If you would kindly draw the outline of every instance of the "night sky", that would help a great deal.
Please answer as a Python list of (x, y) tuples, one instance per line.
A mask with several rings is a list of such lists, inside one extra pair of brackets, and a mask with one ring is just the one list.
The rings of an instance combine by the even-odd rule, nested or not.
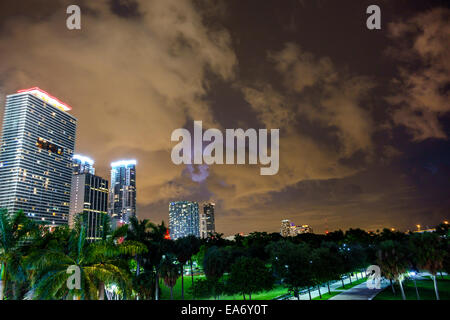
[[(216, 230), (227, 235), (257, 231), (279, 232), (281, 219), (291, 219), (295, 224), (310, 224), (315, 232), (358, 227), (373, 231), (386, 227), (404, 230), (415, 229), (416, 224), (431, 227), (449, 218), (450, 200), (450, 10), (445, 1), (381, 0), (364, 1), (348, 0), (223, 0), (219, 1), (147, 0), (76, 1), (72, 0), (12, 1), (0, 2), (0, 95), (2, 114), (6, 95), (19, 89), (38, 86), (71, 105), (78, 120), (76, 153), (89, 156), (96, 161), (97, 174), (109, 178), (109, 163), (119, 159), (137, 158), (138, 217), (168, 222), (168, 202), (177, 200), (212, 201), (216, 203)], [(280, 129), (280, 169), (276, 176), (260, 176), (259, 165), (176, 166), (171, 161), (171, 132), (178, 128), (192, 128), (193, 120), (202, 120), (204, 128)], [(66, 7), (77, 3), (82, 11), (81, 30), (67, 30), (66, 25)], [(382, 30), (368, 30), (366, 8), (372, 4), (381, 6)]]

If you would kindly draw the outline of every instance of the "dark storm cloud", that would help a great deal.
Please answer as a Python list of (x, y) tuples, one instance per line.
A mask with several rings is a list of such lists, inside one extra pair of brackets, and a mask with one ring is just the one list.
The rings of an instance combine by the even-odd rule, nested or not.
[(110, 7), (112, 12), (117, 15), (121, 17), (128, 18), (139, 17), (140, 15), (139, 8), (139, 4), (137, 1), (131, 0), (110, 0)]
[(398, 45), (390, 50), (391, 54), (403, 57), (404, 64), (400, 66), (399, 75), (394, 81), (393, 85), (396, 89), (389, 101), (399, 107), (392, 114), (394, 122), (408, 128), (414, 139), (419, 141), (431, 138), (448, 138), (439, 120), (440, 116), (450, 112), (450, 90), (448, 90), (450, 83), (450, 60), (449, 56), (450, 48), (450, 9), (437, 8), (413, 17), (405, 21), (394, 22), (389, 25), (390, 35)]
[[(198, 10), (188, 1), (139, 1), (139, 9), (145, 13), (140, 20), (124, 18), (112, 12), (108, 2), (89, 2), (80, 5), (82, 12), (89, 11), (97, 14), (82, 16), (82, 30), (70, 32), (65, 26), (66, 12), (58, 7), (49, 18), (41, 21), (17, 20), (10, 17), (5, 19), (5, 27), (12, 32), (3, 36), (0, 43), (1, 70), (3, 85), (0, 89), (2, 94), (13, 92), (18, 89), (38, 85), (72, 105), (74, 114), (78, 117), (77, 152), (91, 155), (96, 160), (100, 174), (107, 176), (109, 162), (124, 157), (138, 157), (139, 186), (138, 199), (141, 206), (163, 198), (167, 200), (173, 187), (167, 188), (168, 182), (178, 179), (183, 180), (182, 173), (184, 168), (175, 166), (170, 162), (170, 135), (172, 130), (184, 126), (187, 117), (213, 123), (207, 103), (202, 99), (206, 91), (206, 70), (225, 80), (233, 78), (233, 67), (236, 63), (234, 54), (230, 47), (228, 33), (222, 29), (211, 31), (202, 25)], [(180, 36), (190, 46), (179, 46)], [(180, 194), (180, 188), (176, 187), (176, 195)], [(184, 185), (187, 191), (190, 185)]]

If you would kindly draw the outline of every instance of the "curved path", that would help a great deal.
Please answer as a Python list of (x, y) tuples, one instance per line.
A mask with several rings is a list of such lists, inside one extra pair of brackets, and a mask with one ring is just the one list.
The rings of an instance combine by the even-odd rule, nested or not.
[(389, 285), (389, 281), (382, 281), (380, 285), (380, 289), (369, 289), (366, 282), (362, 283), (351, 288), (329, 299), (330, 300), (371, 300), (380, 292)]

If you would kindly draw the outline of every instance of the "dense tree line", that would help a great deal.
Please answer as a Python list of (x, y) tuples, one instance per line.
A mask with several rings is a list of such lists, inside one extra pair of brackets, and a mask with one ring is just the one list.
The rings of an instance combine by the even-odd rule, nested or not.
[[(74, 228), (58, 227), (52, 230), (26, 217), (22, 212), (9, 213), (2, 209), (0, 213), (0, 260), (1, 266), (0, 299), (107, 299), (107, 293), (113, 293), (122, 299), (161, 299), (161, 281), (170, 289), (170, 297), (163, 297), (172, 299), (175, 285), (181, 277), (181, 297), (185, 296), (185, 281), (191, 281), (190, 292), (195, 298), (214, 298), (219, 300), (221, 296), (239, 294), (245, 299), (251, 299), (255, 293), (270, 290), (276, 283), (287, 287), (292, 295), (299, 298), (301, 292), (309, 292), (315, 288), (327, 285), (330, 293), (330, 282), (341, 281), (344, 287), (343, 278), (358, 272), (364, 273), (368, 265), (379, 265), (384, 277), (393, 283), (398, 283), (404, 297), (402, 282), (408, 271), (428, 271), (431, 275), (434, 283), (437, 300), (439, 295), (436, 277), (442, 271), (449, 272), (450, 263), (448, 225), (438, 225), (434, 233), (402, 233), (387, 229), (373, 234), (360, 229), (340, 230), (323, 235), (313, 234), (302, 234), (295, 237), (282, 238), (279, 233), (254, 232), (245, 237), (236, 234), (234, 241), (224, 239), (222, 234), (214, 233), (204, 240), (191, 236), (174, 241), (166, 238), (167, 230), (163, 222), (158, 225), (146, 220), (131, 219), (130, 224), (111, 231), (109, 218), (105, 216), (101, 228), (103, 238), (90, 242), (86, 238), (86, 223), (83, 214), (78, 217)], [(80, 269), (80, 288), (70, 288), (67, 284), (72, 274), (67, 271), (71, 265)], [(204, 277), (194, 277), (195, 273), (204, 274)], [(190, 275), (185, 280), (185, 271)]]

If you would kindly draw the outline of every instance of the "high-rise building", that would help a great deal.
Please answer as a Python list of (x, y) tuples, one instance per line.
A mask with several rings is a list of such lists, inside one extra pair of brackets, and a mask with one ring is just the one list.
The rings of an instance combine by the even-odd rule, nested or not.
[(303, 225), (301, 226), (297, 226), (297, 234), (312, 233), (313, 233), (313, 230), (311, 226), (307, 225)]
[(86, 173), (95, 174), (94, 161), (91, 159), (87, 157), (81, 155), (75, 154), (73, 157), (73, 174), (81, 174)]
[(306, 225), (298, 226), (293, 223), (290, 222), (290, 220), (282, 220), (281, 225), (281, 236), (286, 237), (293, 237), (299, 234), (309, 233), (313, 232), (312, 228), (308, 225)]
[(199, 222), (199, 207), (197, 202), (185, 201), (179, 201), (177, 202), (171, 202), (169, 205), (169, 220), (170, 238), (174, 240), (191, 235), (198, 237), (200, 237)]
[(111, 180), (109, 198), (109, 213), (113, 221), (113, 226), (129, 222), (130, 217), (136, 216), (136, 160), (122, 160), (111, 163)]
[(72, 172), (72, 159), (75, 142), (77, 119), (67, 112), (72, 109), (66, 104), (42, 90), (36, 87), (30, 89), (20, 90), (16, 93), (7, 96), (3, 123), (2, 138), (0, 148), (0, 208), (5, 208), (11, 212), (22, 210), (29, 217), (51, 225), (60, 225), (68, 223)]
[(210, 233), (214, 233), (215, 231), (215, 218), (214, 214), (215, 204), (213, 203), (207, 203), (203, 205), (203, 211), (200, 215), (200, 237), (203, 238), (207, 238), (208, 234)]
[[(73, 227), (76, 217), (86, 228), (86, 238), (89, 242), (101, 239), (103, 235), (103, 230), (107, 215), (109, 190), (108, 189), (108, 181), (90, 172), (96, 172), (93, 166), (94, 161), (83, 156), (82, 162), (89, 164), (82, 170), (74, 171), (72, 178), (69, 225)], [(80, 169), (80, 156), (76, 155), (73, 158), (73, 163), (74, 169)]]
[(287, 220), (281, 220), (281, 232), (280, 232), (282, 237), (287, 237), (291, 235), (291, 224), (290, 220), (285, 219)]

